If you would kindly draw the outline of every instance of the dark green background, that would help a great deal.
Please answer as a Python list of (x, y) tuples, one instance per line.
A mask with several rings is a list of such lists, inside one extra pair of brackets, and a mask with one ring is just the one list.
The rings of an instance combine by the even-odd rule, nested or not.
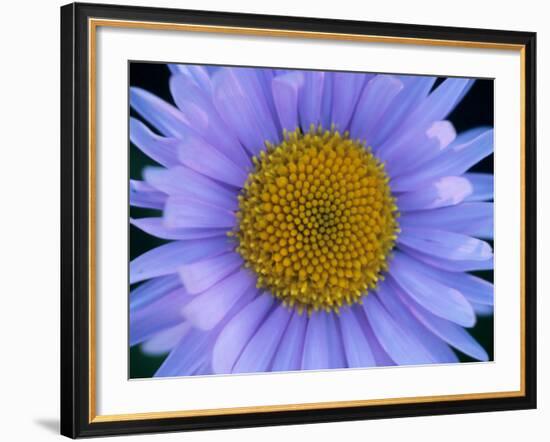
[[(493, 80), (477, 80), (472, 88), (462, 101), (448, 118), (454, 125), (458, 133), (473, 127), (484, 125), (493, 126), (493, 105), (494, 101), (493, 90)], [(130, 65), (130, 85), (143, 88), (173, 104), (168, 85), (170, 74), (169, 70), (165, 64), (133, 62)], [(146, 378), (151, 377), (162, 362), (165, 356), (159, 357), (152, 357), (144, 354), (138, 346), (130, 348), (130, 378)], [(129, 229), (130, 249), (130, 260), (145, 252), (166, 242), (149, 235), (130, 225)], [(494, 357), (493, 350), (494, 337), (493, 332), (494, 321), (492, 316), (484, 318), (480, 317), (475, 327), (468, 330), (487, 351), (492, 361)], [(146, 165), (159, 165), (142, 153), (135, 145), (131, 144), (129, 153), (130, 163), (130, 178), (139, 180), (143, 178), (141, 172)], [(154, 210), (130, 207), (130, 216), (136, 218), (161, 215), (159, 211)], [(493, 154), (475, 166), (472, 170), (478, 172), (493, 173)], [(473, 273), (491, 282), (494, 276), (492, 270)], [(461, 353), (457, 352), (461, 362), (473, 362), (471, 358)], [(146, 123), (138, 114), (131, 110), (130, 115), (137, 118)], [(440, 78), (434, 87), (444, 80)]]

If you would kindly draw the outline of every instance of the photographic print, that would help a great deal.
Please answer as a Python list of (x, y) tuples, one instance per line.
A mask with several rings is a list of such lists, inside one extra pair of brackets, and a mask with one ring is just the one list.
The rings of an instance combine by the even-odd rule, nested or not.
[(379, 367), (405, 365), (484, 362), (493, 360), (493, 80), (414, 75), (137, 62), (129, 62), (130, 261), (129, 266), (129, 378), (141, 378)]

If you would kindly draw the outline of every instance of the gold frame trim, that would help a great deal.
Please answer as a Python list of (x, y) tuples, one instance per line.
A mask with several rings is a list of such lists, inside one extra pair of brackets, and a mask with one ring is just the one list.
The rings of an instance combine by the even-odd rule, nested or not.
[[(89, 18), (88, 22), (89, 70), (89, 147), (89, 230), (88, 234), (89, 246), (89, 365), (89, 404), (88, 422), (93, 423), (155, 419), (244, 414), (249, 413), (290, 411), (400, 404), (521, 397), (526, 394), (525, 349), (526, 330), (525, 319), (526, 308), (525, 301), (525, 152), (526, 145), (525, 134), (526, 125), (525, 116), (526, 101), (525, 58), (525, 45), (467, 41), (382, 36), (255, 28), (118, 20)], [(520, 390), (514, 391), (443, 395), (310, 403), (223, 408), (103, 415), (96, 415), (96, 286), (95, 281), (96, 267), (96, 93), (96, 32), (99, 27), (129, 28), (226, 34), (302, 38), (395, 44), (399, 44), (505, 50), (520, 52), (520, 155), (521, 181), (520, 185), (521, 201), (520, 252), (521, 256), (520, 271)]]

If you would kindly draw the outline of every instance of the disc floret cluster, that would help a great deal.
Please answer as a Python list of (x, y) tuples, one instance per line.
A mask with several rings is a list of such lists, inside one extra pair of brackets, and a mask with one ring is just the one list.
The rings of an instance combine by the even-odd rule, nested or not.
[(394, 245), (398, 230), (397, 209), (383, 165), (364, 144), (336, 131), (313, 127), (307, 132), (285, 132), (284, 139), (279, 145), (267, 145), (267, 149), (253, 159), (255, 167), (239, 196), (238, 227), (232, 234), (238, 239), (237, 249), (248, 267), (256, 273), (258, 286), (269, 291), (286, 305), (309, 311), (315, 310), (338, 311), (339, 307), (357, 302), (370, 289), (374, 288), (388, 266), (388, 257)]

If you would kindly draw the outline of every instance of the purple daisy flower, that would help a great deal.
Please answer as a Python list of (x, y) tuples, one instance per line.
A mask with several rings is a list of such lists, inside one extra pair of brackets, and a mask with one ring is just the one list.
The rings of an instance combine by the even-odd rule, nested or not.
[(130, 89), (130, 105), (147, 123), (131, 118), (130, 139), (139, 149), (162, 166), (144, 168), (144, 180), (130, 182), (130, 205), (159, 210), (158, 216), (130, 220), (134, 227), (168, 242), (134, 259), (130, 264), (130, 343), (152, 354), (168, 354), (155, 376), (174, 376), (459, 362), (454, 348), (476, 360), (488, 361), (487, 351), (465, 330), (475, 325), (477, 315), (493, 314), (493, 284), (467, 272), (493, 269), (492, 246), (482, 239), (493, 239), (493, 175), (468, 172), (470, 168), (493, 152), (493, 130), (482, 126), (457, 135), (447, 117), (467, 93), (475, 80), (450, 78), (436, 84), (436, 77), (243, 68), (210, 68), (188, 65), (170, 65), (170, 90), (176, 107), (141, 88)]

